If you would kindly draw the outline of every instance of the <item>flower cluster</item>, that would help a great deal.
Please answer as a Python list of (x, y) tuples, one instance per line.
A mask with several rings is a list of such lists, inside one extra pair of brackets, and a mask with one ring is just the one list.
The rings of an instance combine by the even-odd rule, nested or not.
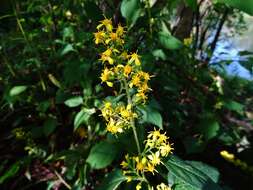
[(112, 134), (121, 133), (125, 130), (123, 129), (128, 129), (131, 125), (132, 118), (133, 119), (137, 117), (137, 114), (132, 111), (132, 106), (133, 105), (129, 104), (126, 106), (125, 106), (122, 104), (118, 104), (115, 106), (110, 102), (105, 102), (101, 110), (103, 116), (107, 122), (107, 131), (111, 132)]
[(138, 178), (144, 172), (151, 172), (153, 175), (156, 171), (155, 167), (161, 164), (162, 162), (162, 158), (168, 156), (173, 150), (172, 144), (169, 143), (168, 138), (165, 134), (161, 134), (159, 130), (155, 130), (151, 132), (150, 132), (146, 141), (145, 142), (145, 147), (141, 155), (131, 157), (128, 155), (125, 156), (125, 160), (121, 163), (124, 173), (128, 177), (129, 181), (131, 179)]
[(131, 123), (138, 115), (133, 111), (138, 104), (145, 103), (147, 99), (147, 93), (151, 90), (148, 85), (151, 76), (146, 72), (142, 71), (141, 64), (140, 56), (136, 53), (129, 53), (124, 49), (125, 35), (126, 32), (124, 27), (119, 24), (116, 28), (114, 28), (110, 19), (103, 19), (97, 27), (98, 32), (94, 33), (95, 39), (95, 44), (102, 44), (105, 49), (100, 55), (100, 60), (104, 67), (101, 74), (100, 78), (103, 84), (104, 83), (109, 87), (114, 87), (118, 95), (123, 94), (127, 95), (127, 105), (122, 105), (122, 104), (113, 106), (111, 102), (105, 102), (101, 109), (102, 115), (105, 119), (107, 123), (107, 131), (108, 131), (114, 134), (121, 133), (126, 129), (130, 127)]

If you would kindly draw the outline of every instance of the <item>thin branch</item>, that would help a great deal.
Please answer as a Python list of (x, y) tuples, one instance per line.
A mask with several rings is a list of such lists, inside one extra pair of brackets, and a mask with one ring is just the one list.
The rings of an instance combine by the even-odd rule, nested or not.
[(55, 174), (58, 178), (66, 187), (66, 188), (71, 189), (71, 187), (62, 177), (57, 171), (54, 171)]
[[(213, 53), (215, 49), (219, 38), (223, 27), (228, 15), (229, 11), (229, 10), (230, 9), (226, 8), (218, 25), (218, 27), (216, 31), (216, 33), (214, 37), (214, 39), (210, 46), (211, 53), (213, 54)], [(206, 59), (208, 59), (208, 61), (211, 59), (212, 55)]]

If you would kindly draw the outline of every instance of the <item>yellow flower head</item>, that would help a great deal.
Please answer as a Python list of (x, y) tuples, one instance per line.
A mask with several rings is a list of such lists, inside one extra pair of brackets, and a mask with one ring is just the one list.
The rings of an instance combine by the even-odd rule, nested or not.
[(106, 36), (105, 32), (101, 31), (94, 33), (95, 39), (95, 44), (103, 43)]
[(123, 127), (122, 129), (123, 125), (122, 127), (121, 122), (117, 122), (112, 118), (110, 118), (110, 120), (107, 125), (107, 131), (111, 132), (112, 134), (121, 133), (123, 132)]
[(124, 27), (123, 27), (119, 24), (116, 30), (116, 34), (119, 36), (123, 36), (125, 32)]
[(161, 185), (157, 185), (156, 189), (159, 190), (171, 190), (171, 188), (163, 183), (159, 184)]
[(97, 28), (98, 30), (103, 27), (105, 27), (107, 31), (111, 32), (113, 28), (111, 19), (109, 19), (105, 18), (104, 20), (100, 21), (102, 23), (98, 25)]
[(107, 61), (107, 63), (108, 61), (110, 65), (111, 63), (111, 66), (114, 62), (113, 58), (111, 57), (112, 55), (112, 50), (110, 49), (108, 49), (101, 54), (101, 58), (100, 59), (103, 63)]
[(132, 67), (130, 65), (126, 65), (125, 67), (124, 65), (124, 76), (128, 77), (128, 76), (132, 71)]
[(148, 157), (150, 161), (154, 166), (159, 165), (161, 161), (160, 157), (160, 153), (158, 150), (154, 155), (154, 153), (150, 155), (148, 155)]
[(140, 58), (139, 60), (140, 56), (136, 53), (134, 53), (130, 55), (130, 59), (129, 62), (130, 64), (134, 62), (137, 66), (140, 66), (141, 65)]
[(101, 82), (106, 82), (106, 84), (110, 87), (114, 86), (113, 85), (113, 83), (109, 81), (108, 80), (112, 79), (114, 75), (114, 73), (112, 71), (107, 68), (105, 68), (103, 72), (102, 74), (101, 72), (101, 77), (99, 78), (103, 81)]
[(136, 187), (136, 190), (140, 190), (142, 188), (141, 183), (138, 183)]
[(170, 153), (175, 149), (172, 147), (171, 146), (168, 142), (167, 144), (163, 143), (159, 148), (160, 152), (162, 157), (168, 156), (169, 152)]

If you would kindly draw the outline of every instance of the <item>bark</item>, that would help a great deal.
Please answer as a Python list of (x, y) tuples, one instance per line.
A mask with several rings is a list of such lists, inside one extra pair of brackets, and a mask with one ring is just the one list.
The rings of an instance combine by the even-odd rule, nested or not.
[(193, 15), (194, 15), (192, 10), (191, 8), (186, 6), (185, 4), (181, 4), (178, 9), (179, 21), (175, 29), (173, 29), (175, 37), (176, 37), (181, 40), (186, 39), (184, 38), (189, 38), (192, 30)]

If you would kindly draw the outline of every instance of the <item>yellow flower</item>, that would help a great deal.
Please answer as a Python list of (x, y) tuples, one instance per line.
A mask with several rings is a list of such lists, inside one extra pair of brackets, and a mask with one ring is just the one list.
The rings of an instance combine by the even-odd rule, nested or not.
[(139, 89), (137, 90), (141, 92), (147, 92), (145, 91), (151, 90), (147, 84), (148, 83), (142, 83), (144, 84), (140, 85)]
[(113, 134), (120, 133), (124, 132), (123, 131), (122, 127), (121, 122), (116, 122), (114, 119), (110, 118), (110, 120), (107, 125), (107, 131), (111, 132)]
[(127, 182), (131, 182), (132, 181), (132, 177), (130, 176), (125, 177), (127, 178)]
[(131, 83), (130, 81), (129, 87), (132, 88), (134, 86), (139, 86), (141, 82), (140, 77), (138, 75), (134, 75), (132, 78)]
[(121, 53), (120, 57), (124, 60), (128, 59), (129, 57), (129, 56), (126, 51), (125, 51)]
[(162, 158), (163, 157), (167, 156), (168, 154), (172, 152), (172, 150), (174, 150), (174, 148), (172, 148), (170, 144), (169, 143), (165, 144), (166, 143), (162, 144), (159, 148)]
[(149, 133), (148, 138), (150, 139), (157, 140), (161, 135), (160, 130), (153, 129), (155, 130), (150, 132)]
[(130, 55), (130, 59), (129, 62), (130, 64), (134, 62), (137, 66), (140, 66), (141, 64), (139, 57), (140, 56), (136, 53), (134, 53)]
[(123, 40), (119, 37), (117, 33), (111, 32), (109, 36), (111, 38), (108, 38), (105, 42), (106, 44), (110, 44), (108, 43), (110, 42), (113, 41), (111, 42), (116, 42), (120, 44), (123, 44), (124, 42), (124, 40)]
[(102, 23), (97, 26), (97, 29), (99, 29), (104, 26), (107, 30), (107, 31), (111, 32), (109, 31), (112, 31), (113, 28), (111, 19), (105, 19), (101, 21), (100, 22)]
[(136, 190), (140, 190), (142, 188), (141, 183), (138, 183), (136, 187)]
[(122, 36), (125, 32), (124, 27), (123, 27), (119, 24), (116, 30), (116, 34), (119, 36)]
[(124, 68), (124, 74), (127, 78), (128, 76), (131, 72), (132, 71), (132, 67), (130, 65), (126, 65)]
[(224, 150), (220, 152), (220, 155), (225, 159), (229, 161), (231, 161), (235, 159), (235, 158), (234, 154), (232, 154), (225, 150)]
[(102, 74), (101, 72), (101, 75), (100, 80), (101, 78), (102, 82), (106, 82), (106, 84), (110, 87), (114, 86), (113, 85), (113, 83), (108, 81), (109, 80), (113, 77), (114, 73), (107, 68), (105, 68), (103, 72)]
[(138, 98), (145, 103), (148, 98), (144, 92), (138, 92), (136, 95), (137, 99)]
[(144, 171), (145, 166), (141, 160), (140, 160), (138, 156), (136, 157), (134, 157), (134, 159), (136, 162), (136, 170), (139, 171)]
[(105, 119), (107, 122), (112, 115), (113, 115), (113, 111), (112, 104), (109, 102), (105, 102), (103, 108), (101, 109), (102, 115)]
[(155, 167), (153, 164), (149, 163), (148, 162), (146, 169), (147, 167), (147, 171), (153, 173), (154, 175)]
[(102, 53), (101, 56), (100, 60), (104, 63), (104, 62), (108, 61), (110, 65), (111, 63), (111, 66), (114, 62), (113, 58), (111, 57), (112, 55), (112, 50), (110, 49), (108, 49)]
[(104, 41), (105, 36), (106, 36), (105, 32), (101, 31), (94, 33), (95, 39), (95, 44), (103, 43)]
[(151, 162), (154, 166), (159, 165), (161, 161), (160, 158), (160, 152), (158, 151), (154, 154), (148, 155), (148, 157)]
[(161, 185), (157, 185), (156, 189), (159, 190), (171, 190), (171, 188), (163, 183), (159, 184)]

